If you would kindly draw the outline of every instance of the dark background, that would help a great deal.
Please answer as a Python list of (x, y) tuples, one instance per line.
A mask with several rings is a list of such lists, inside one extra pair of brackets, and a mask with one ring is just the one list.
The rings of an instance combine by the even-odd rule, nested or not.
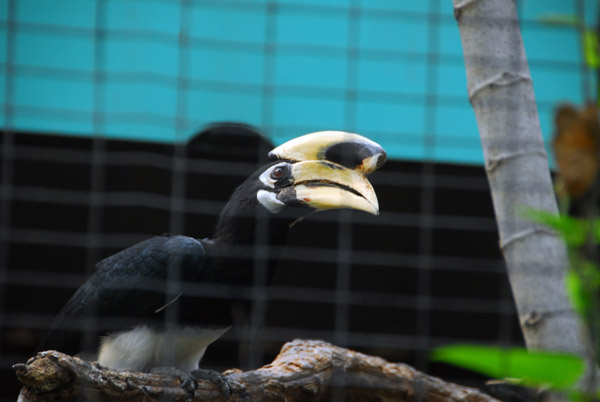
[[(379, 198), (381, 214), (377, 217), (354, 211), (329, 211), (312, 215), (293, 227), (274, 282), (266, 293), (266, 303), (259, 303), (251, 331), (231, 330), (207, 350), (202, 366), (219, 370), (235, 367), (253, 368), (272, 361), (283, 343), (296, 338), (322, 339), (396, 362), (409, 363), (422, 371), (467, 385), (481, 386), (483, 377), (428, 360), (428, 352), (435, 346), (468, 342), (502, 345), (521, 345), (522, 340), (500, 251), (489, 190), (482, 167), (391, 160), (370, 177)], [(257, 135), (236, 136), (213, 128), (194, 138), (190, 144), (173, 145), (4, 131), (2, 144), (0, 254), (0, 355), (2, 384), (2, 400), (14, 400), (19, 385), (10, 366), (31, 357), (52, 319), (78, 286), (82, 284), (97, 261), (150, 236), (165, 232), (180, 233), (200, 238), (210, 236), (218, 214), (234, 188), (264, 161), (271, 144)]]

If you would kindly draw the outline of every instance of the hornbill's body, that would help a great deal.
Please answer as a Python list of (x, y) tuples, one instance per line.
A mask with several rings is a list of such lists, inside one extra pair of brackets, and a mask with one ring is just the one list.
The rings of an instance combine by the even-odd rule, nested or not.
[[(93, 275), (73, 296), (61, 311), (40, 349), (53, 349), (98, 360), (103, 366), (146, 371), (154, 367), (172, 367), (188, 371), (196, 369), (208, 345), (222, 335), (232, 324), (231, 312), (233, 304), (247, 299), (246, 291), (253, 283), (256, 264), (263, 264), (270, 277), (278, 249), (284, 245), (290, 227), (295, 221), (313, 210), (336, 208), (352, 208), (378, 214), (377, 196), (365, 176), (382, 165), (385, 160), (385, 152), (376, 144), (359, 135), (337, 132), (323, 132), (300, 137), (274, 149), (270, 154), (274, 161), (259, 169), (238, 187), (221, 213), (214, 236), (200, 240), (184, 236), (162, 235), (143, 241), (99, 262)], [(81, 343), (73, 340), (82, 333), (88, 339), (89, 350), (81, 350)], [(255, 246), (269, 246), (260, 249)]]

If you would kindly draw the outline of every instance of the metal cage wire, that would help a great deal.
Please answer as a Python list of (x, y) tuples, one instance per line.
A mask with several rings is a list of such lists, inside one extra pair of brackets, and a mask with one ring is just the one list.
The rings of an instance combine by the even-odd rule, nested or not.
[[(480, 166), (439, 163), (437, 145), (473, 148), (472, 133), (450, 138), (438, 137), (437, 107), (455, 104), (456, 98), (440, 91), (441, 67), (444, 63), (463, 65), (462, 57), (449, 56), (441, 51), (441, 27), (446, 16), (431, 10), (426, 15), (366, 7), (361, 0), (349, 0), (346, 7), (266, 0), (264, 4), (264, 41), (262, 45), (197, 37), (191, 34), (193, 1), (180, 0), (178, 38), (159, 31), (136, 29), (121, 30), (105, 28), (109, 1), (95, 1), (94, 29), (20, 22), (16, 16), (17, 1), (8, 0), (6, 18), (0, 22), (5, 32), (4, 94), (0, 204), (0, 359), (4, 375), (11, 375), (9, 366), (27, 359), (65, 299), (89, 276), (98, 260), (147, 237), (166, 231), (201, 237), (208, 236), (229, 192), (258, 165), (253, 161), (192, 155), (186, 145), (190, 133), (207, 122), (195, 118), (188, 91), (216, 90), (237, 95), (254, 94), (260, 99), (260, 129), (274, 138), (290, 132), (299, 134), (324, 128), (292, 123), (283, 126), (275, 119), (278, 96), (290, 94), (308, 99), (342, 99), (341, 129), (356, 132), (362, 127), (357, 122), (360, 101), (369, 100), (385, 104), (411, 104), (422, 106), (422, 133), (395, 137), (397, 147), (419, 143), (424, 151), (421, 161), (392, 160), (371, 178), (382, 204), (381, 216), (374, 218), (345, 210), (316, 214), (295, 227), (284, 253), (275, 282), (267, 287), (265, 260), (270, 249), (255, 248), (255, 283), (247, 289), (226, 289), (198, 286), (198, 292), (224, 298), (234, 291), (253, 301), (246, 330), (231, 330), (209, 348), (204, 363), (219, 370), (239, 366), (249, 369), (270, 361), (283, 342), (296, 338), (317, 338), (415, 365), (417, 369), (469, 383), (475, 378), (429, 362), (427, 353), (433, 346), (464, 341), (488, 342), (509, 345), (522, 343), (503, 263), (497, 245), (496, 227), (484, 172)], [(15, 95), (16, 82), (22, 74), (78, 83), (90, 82), (93, 88), (92, 137), (63, 136), (61, 132), (41, 134), (22, 129), (15, 121), (16, 113), (65, 121), (88, 121), (90, 113), (74, 110), (19, 105)], [(93, 71), (21, 64), (16, 53), (16, 34), (30, 32), (93, 37)], [(277, 46), (278, 18), (281, 8), (300, 13), (342, 13), (347, 16), (346, 47), (342, 49), (304, 45)], [(262, 52), (261, 85), (192, 79), (190, 56), (192, 49), (224, 47)], [(106, 39), (116, 40), (139, 39), (176, 45), (176, 77), (147, 72), (112, 72), (107, 68)], [(282, 86), (275, 81), (275, 64), (283, 51), (316, 57), (332, 52), (345, 60), (345, 86), (340, 89), (294, 85)], [(428, 51), (419, 53), (363, 48), (360, 43), (361, 20), (365, 16), (403, 21), (413, 18), (424, 20)], [(393, 91), (359, 90), (360, 61), (365, 60), (418, 60), (425, 63), (425, 94), (417, 95)], [(123, 83), (131, 80), (143, 85), (176, 88), (173, 119), (160, 114), (107, 111), (106, 83)], [(105, 135), (112, 121), (156, 125), (176, 133), (172, 144), (118, 139)], [(581, 93), (591, 98), (593, 80), (584, 65), (531, 59), (529, 63), (555, 69), (581, 70)], [(241, 8), (252, 7), (248, 3), (227, 1), (210, 7)], [(264, 158), (268, 148), (254, 148), (256, 162)], [(198, 183), (211, 183), (204, 195), (195, 190)], [(582, 21), (586, 10), (584, 0), (576, 2)], [(441, 9), (441, 0), (429, 0), (430, 10)], [(214, 186), (209, 177), (225, 178), (223, 186)], [(555, 104), (541, 101), (540, 110), (550, 110)], [(39, 300), (49, 300), (41, 307)]]

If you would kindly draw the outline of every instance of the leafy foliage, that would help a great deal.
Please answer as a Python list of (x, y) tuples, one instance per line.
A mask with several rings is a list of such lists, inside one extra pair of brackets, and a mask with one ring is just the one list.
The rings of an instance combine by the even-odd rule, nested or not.
[[(520, 384), (533, 387), (545, 386), (555, 390), (567, 391), (571, 400), (590, 400), (575, 388), (575, 384), (584, 372), (586, 362), (581, 357), (567, 354), (541, 351), (530, 351), (520, 348), (503, 348), (474, 345), (456, 345), (437, 348), (433, 353), (433, 359), (476, 371), (495, 378), (516, 378)], [(521, 211), (526, 218), (556, 231), (565, 241), (569, 254), (570, 266), (566, 279), (566, 289), (572, 305), (575, 310), (591, 328), (596, 327), (592, 324), (600, 322), (600, 315), (596, 302), (600, 293), (600, 271), (595, 262), (596, 249), (600, 243), (600, 220), (582, 219), (531, 209)], [(592, 340), (599, 338), (591, 331)]]
[(555, 389), (562, 390), (569, 388), (576, 382), (583, 372), (584, 364), (582, 359), (573, 355), (549, 352), (533, 351), (529, 352), (522, 348), (512, 348), (506, 349), (497, 347), (470, 345), (455, 345), (436, 348), (433, 354), (433, 359), (471, 369), (496, 378), (519, 378), (525, 386), (550, 386)]
[(597, 312), (594, 303), (600, 293), (600, 271), (595, 263), (597, 246), (600, 242), (600, 220), (587, 220), (570, 217), (566, 215), (557, 215), (542, 211), (527, 210), (525, 214), (530, 220), (547, 225), (557, 231), (565, 241), (569, 253), (570, 267), (566, 279), (566, 289), (572, 305), (576, 312), (589, 324), (593, 322), (600, 322), (600, 317)]
[(568, 247), (581, 247), (592, 238), (597, 243), (600, 239), (600, 220), (595, 220), (592, 225), (589, 221), (570, 217), (566, 215), (559, 215), (545, 211), (530, 209), (523, 209), (523, 215), (530, 220), (547, 226), (553, 229), (563, 237)]
[(588, 67), (592, 69), (596, 69), (600, 67), (600, 59), (598, 41), (598, 36), (596, 32), (590, 29), (585, 29), (583, 36), (583, 47), (585, 60)]

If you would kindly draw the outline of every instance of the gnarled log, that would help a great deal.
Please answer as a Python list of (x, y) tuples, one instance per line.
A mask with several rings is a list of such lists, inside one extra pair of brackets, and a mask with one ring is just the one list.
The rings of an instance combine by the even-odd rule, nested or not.
[(367, 355), (316, 340), (295, 340), (284, 345), (276, 359), (272, 363), (253, 371), (229, 370), (223, 373), (231, 387), (231, 396), (226, 398), (215, 384), (201, 380), (194, 391), (183, 389), (181, 379), (172, 376), (106, 369), (94, 362), (90, 362), (54, 351), (41, 352), (26, 363), (14, 366), (17, 375), (24, 385), (22, 396), (32, 401), (92, 399), (103, 401), (125, 400), (130, 401), (293, 401), (326, 401), (334, 399), (352, 401), (452, 401), (487, 402), (495, 399), (477, 390), (446, 382), (420, 372), (405, 364), (391, 363), (381, 358)]

